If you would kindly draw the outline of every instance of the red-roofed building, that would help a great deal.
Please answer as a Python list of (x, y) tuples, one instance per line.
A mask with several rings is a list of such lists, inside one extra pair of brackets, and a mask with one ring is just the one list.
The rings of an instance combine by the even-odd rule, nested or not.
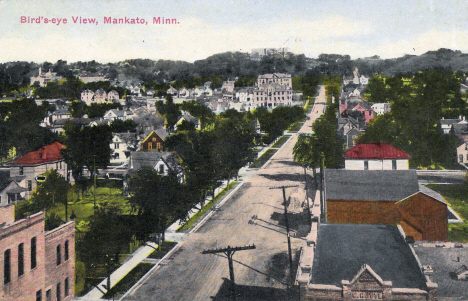
[(42, 147), (38, 150), (30, 152), (10, 162), (10, 177), (20, 178), (22, 180), (18, 184), (22, 187), (27, 189), (25, 197), (29, 198), (37, 185), (37, 177), (48, 171), (46, 170), (54, 169), (64, 177), (68, 181), (72, 181), (71, 173), (68, 169), (66, 164), (61, 154), (61, 150), (65, 145), (58, 142), (53, 143)]
[(344, 153), (345, 163), (345, 169), (352, 170), (408, 170), (408, 160), (410, 159), (410, 155), (403, 151), (387, 143), (369, 143), (367, 144), (359, 144), (348, 150)]

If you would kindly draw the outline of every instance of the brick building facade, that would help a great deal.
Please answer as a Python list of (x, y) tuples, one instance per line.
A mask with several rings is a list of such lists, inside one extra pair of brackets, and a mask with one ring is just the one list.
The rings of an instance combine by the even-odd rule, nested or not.
[(401, 225), (408, 236), (412, 236), (415, 240), (432, 241), (447, 241), (448, 233), (448, 210), (447, 205), (440, 194), (422, 185), (418, 185), (416, 170), (384, 170), (376, 171), (354, 170), (340, 170), (326, 169), (325, 174), (325, 214), (327, 222), (332, 223), (367, 224), (380, 224)]
[(74, 264), (75, 260), (74, 231), (74, 222), (72, 221), (50, 231), (44, 231), (44, 213), (40, 212), (14, 222), (14, 206), (0, 207), (0, 223), (4, 225), (0, 230), (0, 281), (2, 281), (2, 291), (0, 295), (1, 300), (15, 301), (34, 300), (66, 301), (74, 299)]

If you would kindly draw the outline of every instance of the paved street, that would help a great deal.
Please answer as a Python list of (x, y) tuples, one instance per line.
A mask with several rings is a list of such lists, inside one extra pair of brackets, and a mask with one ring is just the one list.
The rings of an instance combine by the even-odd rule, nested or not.
[[(287, 197), (291, 197), (291, 202), (288, 208), (292, 236), (293, 255), (298, 253), (302, 238), (307, 234), (307, 218), (302, 209), (302, 204), (305, 197), (303, 168), (293, 163), (292, 150), (298, 135), (294, 133), (291, 138), (264, 167), (256, 171), (242, 185), (210, 219), (195, 232), (190, 234), (180, 245), (180, 249), (176, 252), (149, 277), (144, 283), (128, 296), (125, 300), (147, 300), (152, 297), (161, 300), (225, 300), (229, 295), (229, 276), (228, 261), (224, 255), (201, 255), (202, 250), (232, 246), (241, 246), (255, 244), (256, 250), (237, 251), (234, 256), (234, 265), (235, 279), (238, 286), (238, 300), (285, 300), (285, 289), (288, 278), (287, 239), (284, 223), (282, 190), (269, 188), (283, 185), (298, 185), (286, 190)], [(317, 105), (300, 132), (311, 132), (311, 125), (314, 119), (322, 113), (324, 105)], [(319, 98), (324, 102), (325, 89), (321, 87)]]

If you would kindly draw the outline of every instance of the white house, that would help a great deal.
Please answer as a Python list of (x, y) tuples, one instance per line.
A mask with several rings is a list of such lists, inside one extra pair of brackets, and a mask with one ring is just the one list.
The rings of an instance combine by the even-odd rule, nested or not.
[(171, 86), (170, 87), (167, 91), (166, 93), (169, 95), (176, 96), (178, 95), (178, 90)]
[(457, 161), (458, 163), (467, 164), (468, 162), (468, 143), (466, 142), (463, 143), (457, 147)]
[(186, 98), (190, 96), (190, 91), (186, 88), (185, 87), (181, 88), (178, 92), (178, 97), (182, 98)]
[(128, 162), (131, 152), (136, 150), (138, 147), (138, 140), (135, 133), (115, 133), (110, 144), (110, 146), (112, 153), (110, 161), (111, 164), (119, 165)]
[(361, 75), (359, 79), (361, 85), (368, 85), (369, 81), (369, 78), (364, 76), (365, 75)]
[(88, 89), (87, 89), (81, 92), (81, 101), (85, 102), (88, 105), (92, 103), (93, 102), (94, 92)]
[(150, 151), (137, 151), (131, 153), (129, 165), (130, 170), (137, 171), (146, 166), (150, 167), (156, 170), (159, 174), (163, 175), (167, 175), (171, 173), (175, 174), (179, 180), (179, 181), (183, 181), (184, 175), (183, 169), (177, 162), (174, 155), (170, 152)]
[(385, 114), (390, 112), (391, 110), (391, 104), (389, 103), (374, 103), (371, 107), (377, 115)]
[(119, 96), (118, 92), (114, 90), (111, 90), (107, 95), (107, 100), (110, 101), (118, 101), (120, 97)]
[(344, 153), (345, 163), (345, 169), (350, 170), (405, 170), (409, 169), (408, 159), (410, 159), (410, 155), (403, 151), (386, 143), (371, 143), (367, 144), (359, 144), (349, 149)]
[(107, 100), (107, 93), (102, 89), (97, 89), (94, 95), (94, 100), (93, 98), (94, 103), (105, 103)]
[(121, 110), (111, 109), (106, 112), (103, 117), (105, 121), (106, 120), (113, 121), (117, 119), (124, 121), (127, 119), (128, 119), (127, 113), (125, 110)]

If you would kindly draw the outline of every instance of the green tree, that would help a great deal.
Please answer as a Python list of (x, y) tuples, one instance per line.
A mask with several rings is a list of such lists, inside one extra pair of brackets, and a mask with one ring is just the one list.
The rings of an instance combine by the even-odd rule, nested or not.
[(137, 213), (138, 217), (138, 223), (137, 227), (138, 237), (141, 240), (146, 240), (154, 233), (158, 233), (164, 242), (164, 233), (170, 223), (180, 218), (185, 218), (187, 212), (190, 207), (183, 185), (178, 180), (176, 176), (171, 174), (167, 176), (159, 175), (152, 167), (143, 167), (141, 170), (133, 174), (129, 182), (129, 187), (130, 195), (129, 202)]

